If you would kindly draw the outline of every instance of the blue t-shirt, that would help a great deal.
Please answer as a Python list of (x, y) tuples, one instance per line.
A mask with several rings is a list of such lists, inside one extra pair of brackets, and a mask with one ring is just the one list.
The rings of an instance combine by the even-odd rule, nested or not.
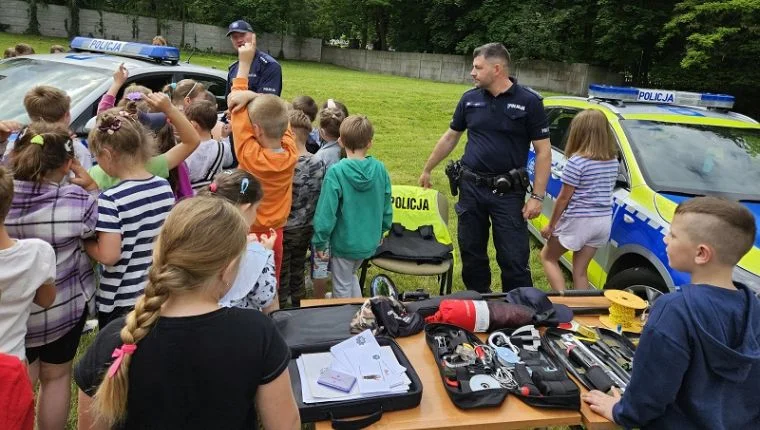
[[(282, 87), (282, 74), (281, 65), (271, 56), (264, 52), (257, 50), (251, 65), (248, 80), (249, 90), (259, 93), (268, 94), (281, 95)], [(226, 94), (230, 94), (232, 83), (232, 79), (237, 76), (239, 62), (235, 62), (229, 68), (227, 83)]]
[(612, 200), (612, 193), (617, 177), (619, 163), (616, 159), (608, 160), (594, 160), (573, 154), (564, 166), (562, 176), (562, 182), (575, 188), (567, 208), (563, 215), (569, 218), (611, 216)]
[(103, 265), (100, 284), (96, 299), (99, 313), (111, 313), (115, 308), (135, 306), (137, 297), (143, 293), (147, 280), (147, 274), (152, 262), (152, 253), (155, 239), (175, 201), (175, 196), (167, 180), (155, 176), (144, 180), (125, 180), (101, 193), (98, 202), (98, 219), (95, 231), (121, 234), (121, 259), (113, 266)]
[(475, 88), (464, 93), (457, 106), (450, 125), (452, 130), (461, 132), (467, 130), (468, 139), (462, 161), (468, 168), (484, 174), (504, 174), (514, 169), (526, 166), (531, 142), (549, 137), (548, 121), (544, 110), (541, 96), (531, 89), (517, 84), (516, 79), (510, 78), (513, 84), (508, 90), (494, 97), (491, 93), (483, 89)]

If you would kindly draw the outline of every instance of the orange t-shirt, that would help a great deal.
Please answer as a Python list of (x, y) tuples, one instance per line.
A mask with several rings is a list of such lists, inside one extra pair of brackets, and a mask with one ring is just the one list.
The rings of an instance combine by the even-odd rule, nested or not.
[[(275, 151), (262, 147), (255, 138), (247, 109), (242, 109), (231, 113), (231, 123), (234, 140), (234, 146), (240, 167), (254, 175), (261, 182), (263, 193), (263, 198), (258, 208), (255, 222), (251, 231), (262, 231), (272, 228), (276, 229), (285, 226), (291, 208), (292, 198), (292, 186), (295, 168), (298, 157), (298, 153), (295, 142), (295, 136), (289, 126), (281, 140), (282, 151)], [(232, 91), (248, 89), (247, 78), (233, 78)]]

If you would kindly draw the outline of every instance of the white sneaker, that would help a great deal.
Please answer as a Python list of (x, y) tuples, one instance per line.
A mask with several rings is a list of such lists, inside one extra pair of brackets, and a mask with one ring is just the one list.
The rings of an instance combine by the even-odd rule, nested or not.
[(98, 326), (98, 320), (96, 319), (91, 319), (86, 321), (84, 328), (82, 333), (88, 333), (95, 330)]
[(333, 298), (333, 294), (332, 292), (328, 292), (326, 293), (325, 294), (325, 299), (331, 299)]

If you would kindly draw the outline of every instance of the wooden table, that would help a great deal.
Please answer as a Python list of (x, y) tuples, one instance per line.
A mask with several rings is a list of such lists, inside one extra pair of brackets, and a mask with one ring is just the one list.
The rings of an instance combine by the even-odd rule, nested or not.
[[(515, 396), (508, 396), (500, 407), (479, 409), (463, 410), (456, 407), (451, 401), (444, 388), (432, 354), (425, 341), (423, 332), (416, 335), (395, 339), (414, 367), (423, 385), (423, 393), (421, 403), (417, 408), (383, 413), (383, 418), (371, 427), (378, 429), (431, 429), (454, 428), (462, 430), (517, 429), (551, 426), (565, 426), (583, 424), (587, 429), (596, 430), (616, 428), (617, 426), (591, 411), (586, 404), (582, 402), (581, 411), (559, 410), (535, 408), (524, 403)], [(572, 307), (587, 307), (608, 306), (609, 302), (603, 297), (589, 297), (583, 298), (558, 297), (552, 298), (553, 302), (566, 304)], [(332, 304), (362, 303), (364, 299), (308, 299), (301, 302), (303, 307)], [(582, 323), (592, 325), (598, 324), (598, 318), (594, 316), (579, 316), (575, 319)], [(316, 422), (316, 430), (330, 429), (331, 425), (328, 421)], [(485, 335), (478, 335), (485, 341)]]

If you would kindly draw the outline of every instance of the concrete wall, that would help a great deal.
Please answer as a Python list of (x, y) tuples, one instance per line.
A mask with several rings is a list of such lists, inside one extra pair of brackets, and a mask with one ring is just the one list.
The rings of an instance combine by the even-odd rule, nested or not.
[[(471, 58), (467, 56), (359, 50), (328, 47), (323, 47), (321, 39), (310, 38), (300, 39), (290, 36), (282, 38), (278, 35), (262, 33), (257, 35), (258, 48), (277, 57), (281, 48), (285, 58), (328, 63), (352, 69), (452, 83), (470, 83)], [(622, 76), (602, 68), (576, 63), (564, 63), (532, 60), (513, 64), (511, 72), (522, 83), (538, 89), (585, 96), (589, 83), (622, 84)], [(156, 32), (156, 20), (152, 18), (80, 9), (80, 35), (129, 41), (150, 42)], [(185, 23), (185, 45), (196, 46), (199, 50), (225, 53), (235, 53), (226, 35), (226, 28), (192, 23)], [(41, 4), (37, 7), (41, 33), (46, 36), (67, 37), (66, 24), (71, 21), (67, 7)], [(28, 27), (29, 15), (27, 2), (15, 0), (0, 0), (0, 23), (8, 25), (11, 33), (23, 33)], [(181, 42), (182, 24), (178, 21), (162, 21), (162, 34), (173, 45), (178, 46)]]
[[(322, 47), (322, 62), (359, 70), (453, 83), (472, 83), (470, 74), (472, 60), (470, 56), (359, 50), (330, 47)], [(532, 60), (513, 64), (511, 74), (519, 79), (520, 83), (539, 89), (577, 95), (586, 95), (589, 83), (621, 84), (623, 80), (621, 75), (609, 72), (601, 68), (579, 63), (566, 63)]]
[[(122, 14), (81, 9), (79, 14), (80, 20), (80, 34), (84, 36), (91, 35), (95, 37), (129, 41), (150, 42), (156, 34), (156, 22), (155, 18), (133, 16)], [(262, 33), (257, 35), (258, 48), (277, 57), (282, 47), (284, 58), (311, 61), (321, 61), (322, 40), (313, 38), (299, 39), (286, 35), (283, 40), (280, 35)], [(196, 46), (198, 50), (225, 53), (235, 53), (226, 35), (226, 28), (194, 23), (185, 23), (185, 45)], [(68, 7), (39, 4), (37, 13), (40, 24), (40, 31), (44, 36), (67, 37), (66, 25), (70, 20)], [(11, 33), (22, 33), (28, 28), (29, 16), (29, 6), (27, 2), (15, 0), (0, 0), (0, 23), (8, 25)], [(179, 46), (182, 39), (182, 22), (173, 20), (164, 20), (161, 33), (172, 45)]]

